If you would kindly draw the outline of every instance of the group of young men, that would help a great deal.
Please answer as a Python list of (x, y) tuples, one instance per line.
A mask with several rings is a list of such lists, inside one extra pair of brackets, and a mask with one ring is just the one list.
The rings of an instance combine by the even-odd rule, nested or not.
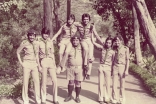
[[(57, 77), (56, 73), (58, 74), (67, 70), (67, 79), (69, 80), (68, 87), (68, 95), (64, 101), (67, 102), (73, 99), (72, 94), (75, 85), (75, 89), (76, 95), (75, 100), (78, 104), (81, 102), (79, 97), (81, 90), (81, 82), (85, 79), (90, 79), (91, 71), (92, 67), (92, 63), (94, 59), (93, 55), (94, 45), (102, 50), (101, 59), (99, 65), (100, 65), (99, 70), (99, 100), (98, 98), (100, 104), (107, 103), (122, 103), (124, 104), (125, 100), (125, 94), (124, 90), (125, 76), (128, 75), (129, 59), (129, 49), (122, 44), (122, 36), (115, 36), (114, 40), (110, 37), (107, 38), (105, 42), (102, 41), (97, 33), (93, 24), (89, 24), (91, 19), (89, 14), (86, 13), (82, 15), (82, 23), (75, 22), (75, 17), (72, 13), (67, 19), (67, 21), (53, 37), (54, 38), (50, 39), (50, 32), (48, 28), (43, 28), (41, 32), (42, 38), (36, 41), (36, 34), (34, 30), (29, 30), (27, 35), (27, 39), (23, 41), (17, 50), (17, 55), (20, 63), (23, 67), (23, 82), (22, 97), (25, 104), (29, 104), (28, 93), (28, 82), (30, 73), (31, 73), (34, 81), (35, 92), (36, 104), (46, 104), (46, 91), (47, 71), (49, 71), (53, 84), (53, 100), (54, 104), (59, 104), (57, 97)], [(59, 55), (60, 61), (58, 66), (56, 68), (54, 53), (53, 41), (55, 41), (60, 34), (61, 36), (61, 40), (58, 45), (59, 45)], [(120, 95), (117, 89), (118, 76), (120, 80)], [(43, 73), (42, 74), (41, 87), (40, 89), (39, 72)], [(112, 92), (111, 94), (110, 82), (112, 79), (113, 75), (113, 85)], [(24, 56), (22, 60), (20, 53), (24, 50)], [(94, 37), (100, 41), (100, 45), (96, 43)], [(41, 97), (39, 96), (41, 92)], [(113, 92), (113, 97), (112, 95)]]

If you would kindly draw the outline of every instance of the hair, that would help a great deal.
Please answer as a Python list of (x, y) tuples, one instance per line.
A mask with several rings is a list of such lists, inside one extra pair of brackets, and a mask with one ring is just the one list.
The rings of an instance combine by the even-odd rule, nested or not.
[(118, 38), (120, 41), (123, 41), (123, 39), (121, 35), (116, 34), (115, 38), (114, 36), (114, 40), (115, 42)]
[(71, 43), (74, 39), (79, 38), (77, 39), (81, 40), (81, 37), (78, 35), (73, 35), (75, 36), (71, 37)]
[(105, 43), (109, 40), (111, 40), (112, 45), (111, 46), (112, 48), (113, 42), (113, 38), (110, 36), (106, 38)]
[(44, 27), (41, 32), (41, 34), (48, 34), (49, 35), (50, 34), (50, 30), (48, 28)]
[(88, 13), (84, 13), (82, 16), (82, 22), (86, 16), (87, 18), (88, 16), (89, 20), (90, 22), (91, 18), (89, 14)]
[(67, 22), (70, 18), (74, 20), (75, 23), (75, 15), (74, 14), (70, 14), (67, 18)]
[(36, 38), (36, 33), (34, 29), (31, 28), (28, 30), (27, 37), (32, 34), (35, 35)]

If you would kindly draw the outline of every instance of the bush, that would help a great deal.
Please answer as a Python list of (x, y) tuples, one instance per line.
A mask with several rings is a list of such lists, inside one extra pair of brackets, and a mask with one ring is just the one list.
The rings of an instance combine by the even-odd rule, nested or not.
[(152, 73), (151, 73), (147, 70), (140, 67), (135, 64), (131, 64), (129, 70), (130, 68), (130, 72), (139, 78), (140, 78), (143, 83), (145, 87), (150, 93), (152, 95), (156, 97), (156, 78), (153, 74), (152, 76)]

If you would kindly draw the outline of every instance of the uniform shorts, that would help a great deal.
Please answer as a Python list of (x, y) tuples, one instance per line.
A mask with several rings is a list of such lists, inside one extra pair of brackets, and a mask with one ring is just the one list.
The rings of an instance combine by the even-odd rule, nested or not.
[(37, 67), (38, 65), (36, 61), (34, 60), (24, 60), (23, 63), (23, 67), (26, 68), (32, 69)]
[(40, 64), (41, 62), (41, 66), (45, 68), (56, 69), (56, 66), (54, 61), (56, 61), (52, 58), (43, 58), (42, 60), (41, 58)]
[(79, 67), (75, 66), (71, 66), (73, 67), (68, 67), (67, 70), (67, 79), (70, 80), (83, 81), (84, 79), (83, 69), (82, 66), (77, 66)]
[(121, 64), (117, 64), (113, 66), (113, 75), (117, 75), (117, 74), (121, 76), (124, 74), (125, 69), (125, 65)]
[(112, 71), (112, 67), (110, 65), (100, 64), (99, 68), (99, 72), (108, 71)]
[(67, 45), (66, 46), (70, 43), (70, 38), (62, 38), (59, 44), (58, 43), (59, 46), (63, 45)]

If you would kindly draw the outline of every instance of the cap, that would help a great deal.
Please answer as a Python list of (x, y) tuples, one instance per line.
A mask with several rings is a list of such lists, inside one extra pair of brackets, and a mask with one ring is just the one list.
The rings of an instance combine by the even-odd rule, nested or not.
[(36, 34), (35, 30), (33, 29), (29, 29), (27, 33), (30, 34)]

